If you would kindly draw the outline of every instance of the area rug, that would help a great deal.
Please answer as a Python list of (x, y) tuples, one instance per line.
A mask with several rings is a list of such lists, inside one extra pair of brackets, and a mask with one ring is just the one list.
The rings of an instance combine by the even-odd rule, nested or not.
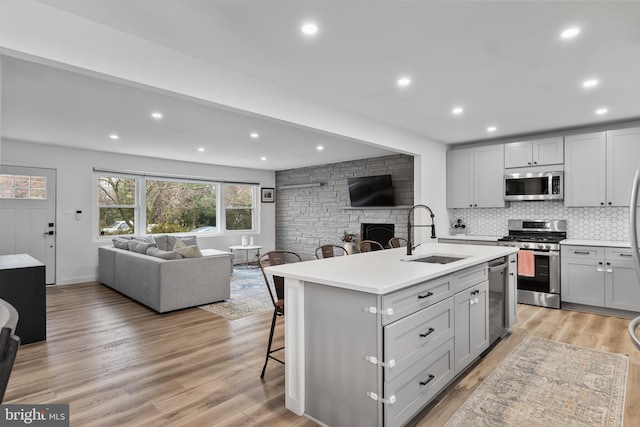
[(589, 349), (533, 337), (526, 337), (474, 392), (444, 427), (469, 426), (613, 426), (623, 426), (624, 404), (628, 364), (628, 356)]
[(228, 319), (233, 320), (269, 311), (273, 311), (273, 304), (270, 297), (260, 269), (258, 268), (242, 268), (236, 267), (231, 277), (231, 296), (229, 300), (201, 306), (199, 308), (211, 312)]

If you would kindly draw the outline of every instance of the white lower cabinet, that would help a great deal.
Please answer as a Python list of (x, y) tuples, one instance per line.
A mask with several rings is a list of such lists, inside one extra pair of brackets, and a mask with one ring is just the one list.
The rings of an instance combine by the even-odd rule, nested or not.
[(564, 302), (631, 311), (640, 312), (640, 284), (635, 272), (631, 250), (626, 248), (587, 246), (563, 246), (561, 250), (561, 300)]
[(488, 271), (486, 263), (425, 282), (382, 296), (306, 282), (304, 303), (305, 321), (305, 414), (327, 425), (395, 427), (405, 425), (428, 404), (489, 345), (488, 298)]
[(483, 282), (457, 293), (454, 297), (455, 329), (455, 359), (454, 366), (456, 375), (462, 371), (476, 358), (485, 350), (489, 347), (489, 327), (488, 312), (489, 308), (488, 287), (488, 281)]

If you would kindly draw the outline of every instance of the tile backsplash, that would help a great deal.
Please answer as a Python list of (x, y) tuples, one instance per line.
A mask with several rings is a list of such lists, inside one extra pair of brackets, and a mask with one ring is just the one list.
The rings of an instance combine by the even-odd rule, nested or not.
[[(466, 223), (466, 234), (473, 235), (502, 236), (508, 234), (508, 219), (566, 219), (568, 224), (568, 239), (629, 241), (629, 207), (565, 207), (562, 201), (542, 201), (540, 202), (512, 202), (508, 208), (493, 208), (453, 209), (453, 217), (449, 218), (451, 225), (458, 217)], [(451, 234), (455, 234), (451, 228)]]

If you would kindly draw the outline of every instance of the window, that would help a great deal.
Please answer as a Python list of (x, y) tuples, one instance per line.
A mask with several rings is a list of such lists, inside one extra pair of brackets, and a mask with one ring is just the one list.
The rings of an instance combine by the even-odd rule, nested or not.
[(148, 233), (210, 232), (217, 231), (216, 215), (217, 211), (217, 184), (187, 182), (164, 180), (148, 180), (146, 182), (146, 221)]
[(136, 180), (132, 178), (99, 176), (98, 179), (98, 188), (99, 234), (103, 236), (109, 235), (135, 234), (135, 229), (134, 224), (137, 212), (136, 197)]
[(0, 177), (0, 198), (11, 199), (21, 199), (42, 200), (46, 200), (47, 196), (46, 189), (47, 180), (46, 177), (38, 176), (10, 175), (3, 174)]
[(255, 190), (256, 186), (243, 184), (226, 184), (224, 187), (225, 201), (225, 209), (226, 231), (249, 231), (254, 229), (254, 216)]
[[(98, 236), (186, 233), (219, 234), (252, 231), (258, 231), (258, 224), (256, 204), (257, 184), (222, 184), (218, 182), (165, 177), (149, 177), (142, 175), (107, 175), (103, 173), (97, 176)], [(133, 224), (141, 224), (137, 229)]]

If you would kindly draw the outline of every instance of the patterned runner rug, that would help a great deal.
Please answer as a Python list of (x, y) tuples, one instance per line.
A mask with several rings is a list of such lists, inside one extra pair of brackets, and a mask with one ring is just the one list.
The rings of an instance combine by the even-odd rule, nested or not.
[(624, 405), (628, 364), (628, 356), (589, 349), (533, 337), (526, 337), (474, 392), (444, 427), (469, 426), (563, 426), (613, 426), (618, 427), (623, 425)]
[(260, 269), (258, 268), (240, 268), (236, 267), (231, 277), (231, 298), (228, 300), (201, 306), (199, 308), (216, 314), (231, 320), (238, 319), (252, 315), (269, 311), (273, 311), (273, 306)]

